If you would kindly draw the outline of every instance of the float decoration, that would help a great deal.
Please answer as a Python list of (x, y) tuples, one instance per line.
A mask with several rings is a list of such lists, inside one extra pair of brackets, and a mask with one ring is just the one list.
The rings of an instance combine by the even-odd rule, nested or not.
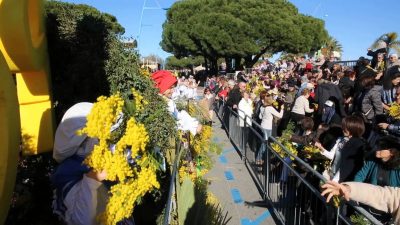
[[(111, 196), (108, 201), (105, 212), (97, 217), (104, 224), (115, 224), (120, 221), (131, 216), (135, 206), (145, 194), (160, 186), (157, 180), (157, 172), (158, 164), (148, 147), (149, 137), (146, 129), (144, 125), (137, 122), (135, 118), (123, 112), (124, 100), (117, 94), (108, 97), (100, 96), (87, 117), (87, 124), (79, 133), (99, 140), (94, 149), (83, 162), (95, 171), (99, 172), (103, 171), (107, 172), (107, 180), (116, 182), (118, 183), (112, 186), (110, 192)], [(135, 114), (139, 114), (145, 102), (140, 94), (134, 90), (132, 90), (135, 100), (135, 109), (131, 109)], [(112, 135), (117, 126), (123, 136)]]

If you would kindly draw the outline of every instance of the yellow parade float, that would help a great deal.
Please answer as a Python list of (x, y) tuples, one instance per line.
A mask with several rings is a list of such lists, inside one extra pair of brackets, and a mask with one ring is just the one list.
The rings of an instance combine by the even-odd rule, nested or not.
[(3, 224), (7, 215), (15, 179), (20, 148), (22, 144), (26, 147), (23, 153), (29, 155), (52, 150), (54, 129), (49, 88), (49, 66), (43, 14), (43, 2), (39, 0), (27, 0), (23, 1), (7, 0), (0, 0), (0, 144), (0, 192), (0, 224)]

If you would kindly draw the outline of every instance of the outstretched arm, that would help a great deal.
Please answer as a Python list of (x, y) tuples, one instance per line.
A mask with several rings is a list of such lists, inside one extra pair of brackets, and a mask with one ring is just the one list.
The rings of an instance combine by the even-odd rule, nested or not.
[(365, 183), (353, 182), (346, 182), (341, 184), (331, 181), (329, 181), (321, 187), (326, 190), (324, 190), (321, 195), (327, 195), (327, 203), (334, 196), (340, 196), (344, 197), (347, 201), (351, 199), (351, 200), (365, 204), (382, 211), (391, 213), (397, 216), (399, 210), (400, 204), (400, 189), (395, 187), (382, 187)]

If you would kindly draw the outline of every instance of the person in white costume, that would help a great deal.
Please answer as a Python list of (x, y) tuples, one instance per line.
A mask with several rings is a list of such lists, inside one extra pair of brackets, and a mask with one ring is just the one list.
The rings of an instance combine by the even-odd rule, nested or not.
[(177, 121), (177, 125), (179, 130), (186, 131), (190, 131), (194, 135), (201, 131), (202, 125), (194, 118), (189, 115), (186, 111), (182, 110), (183, 111), (178, 111), (174, 102), (171, 98), (174, 91), (174, 86), (178, 80), (172, 74), (171, 72), (164, 70), (160, 70), (156, 72), (151, 76), (154, 81), (156, 86), (159, 90), (161, 95), (166, 99), (168, 106), (168, 110), (173, 116)]
[(102, 182), (106, 177), (106, 171), (95, 172), (82, 163), (85, 157), (92, 151), (95, 144), (97, 144), (97, 139), (90, 138), (85, 135), (77, 135), (77, 131), (83, 128), (87, 122), (86, 117), (89, 113), (93, 105), (92, 103), (83, 102), (76, 104), (67, 110), (62, 119), (56, 131), (53, 154), (53, 158), (60, 163), (51, 178), (52, 184), (55, 188), (55, 197), (53, 203), (53, 210), (67, 225), (91, 225), (98, 224), (95, 216), (104, 211), (108, 198), (107, 190)]

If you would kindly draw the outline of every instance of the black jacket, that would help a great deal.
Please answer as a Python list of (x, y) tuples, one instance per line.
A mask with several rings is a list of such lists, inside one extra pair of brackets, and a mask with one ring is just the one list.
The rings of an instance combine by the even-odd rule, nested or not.
[(371, 65), (372, 68), (376, 68), (375, 67), (377, 63), (377, 58), (379, 53), (383, 53), (384, 54), (384, 58), (386, 58), (386, 52), (387, 54), (386, 48), (380, 48), (382, 49), (378, 49), (375, 51), (369, 50), (367, 54), (368, 56), (372, 56)]
[(367, 144), (365, 140), (361, 138), (352, 137), (343, 147), (340, 151), (341, 153), (340, 164), (339, 168), (340, 174), (339, 182), (353, 181), (356, 174), (363, 166), (364, 160), (364, 154), (367, 149)]
[(323, 109), (324, 103), (328, 100), (334, 101), (336, 109), (336, 113), (340, 115), (342, 117), (346, 116), (346, 114), (344, 108), (344, 102), (343, 95), (340, 89), (337, 85), (330, 83), (323, 83), (319, 85), (318, 84), (315, 94), (315, 100), (318, 104), (319, 105), (318, 110), (318, 114), (321, 115)]
[(240, 90), (238, 87), (236, 87), (230, 91), (228, 97), (226, 104), (231, 107), (233, 107), (233, 105), (238, 105), (242, 97)]

